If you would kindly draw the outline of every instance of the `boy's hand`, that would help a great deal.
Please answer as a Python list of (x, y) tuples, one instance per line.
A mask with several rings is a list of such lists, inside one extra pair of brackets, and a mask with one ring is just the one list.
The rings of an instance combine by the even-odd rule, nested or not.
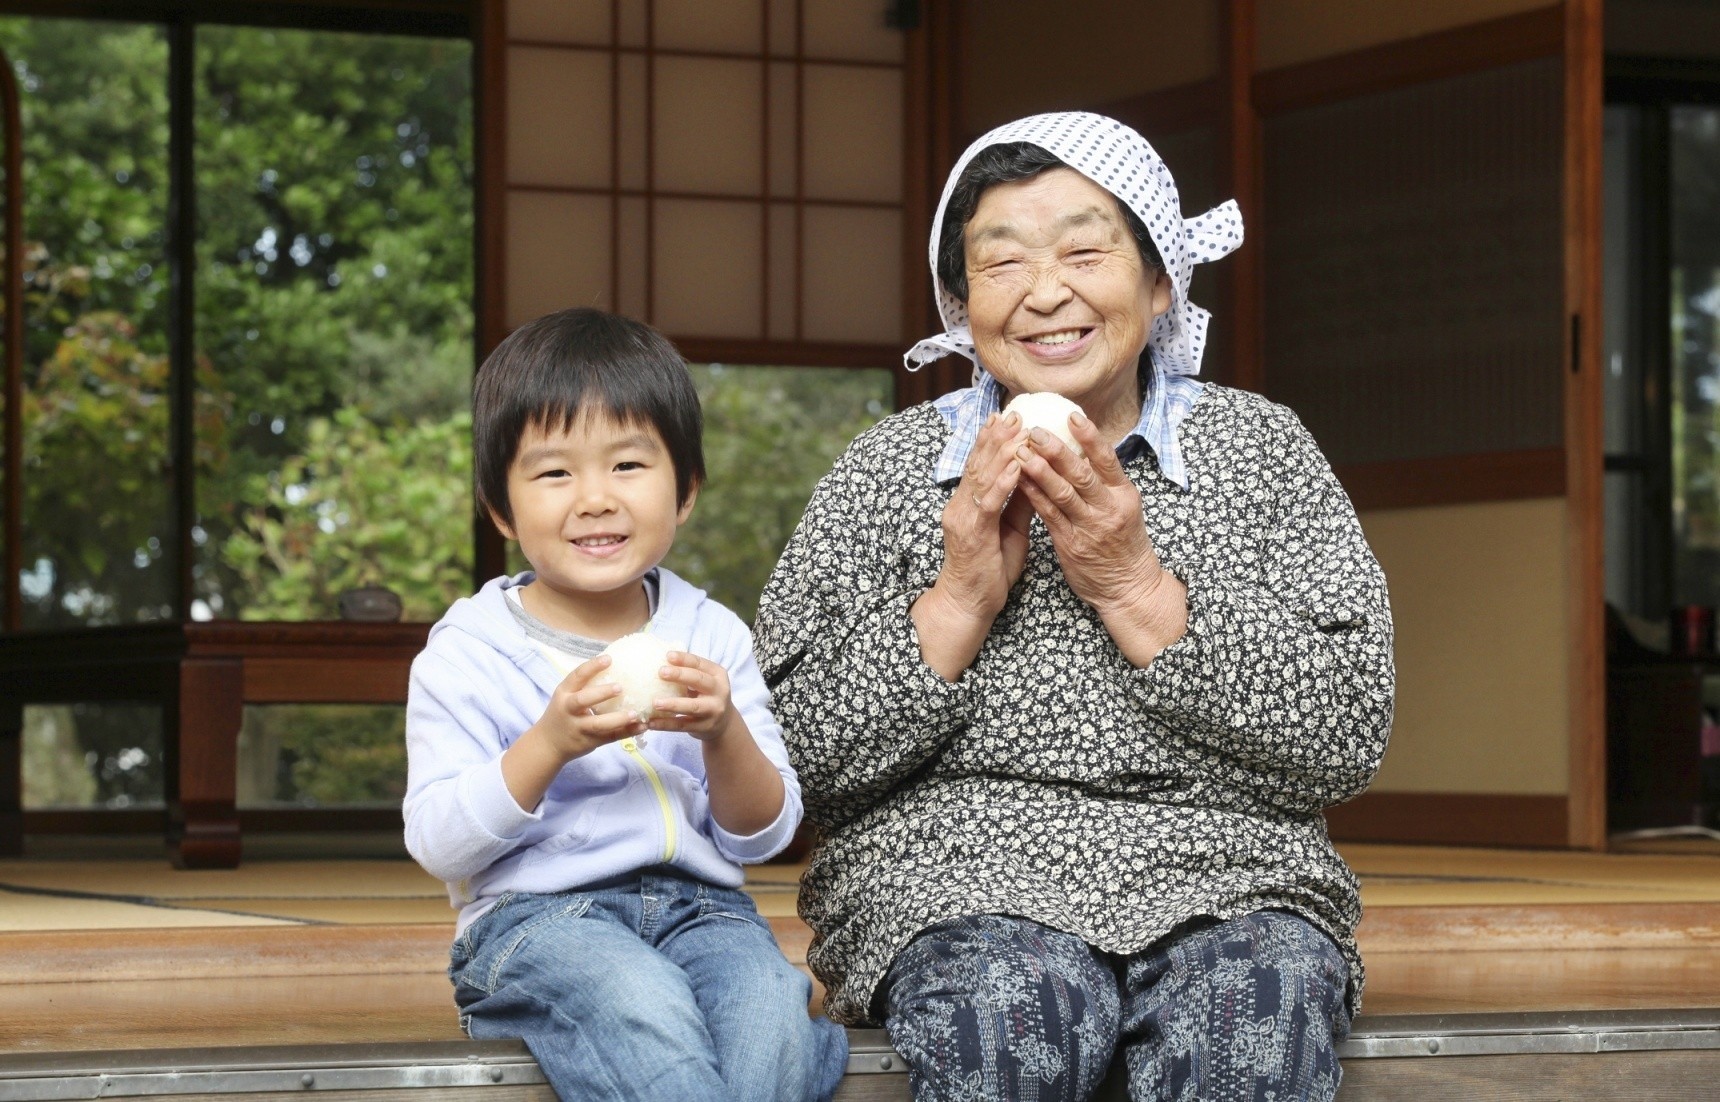
[(687, 652), (671, 651), (668, 656), (669, 665), (663, 666), (659, 674), (664, 680), (683, 686), (687, 690), (683, 696), (659, 698), (653, 702), (656, 711), (650, 723), (652, 729), (683, 731), (702, 741), (716, 739), (736, 729), (744, 730), (744, 723), (732, 703), (727, 671), (718, 664)]
[(585, 755), (601, 746), (644, 733), (648, 726), (632, 714), (620, 711), (597, 716), (593, 710), (596, 705), (621, 693), (621, 686), (611, 683), (593, 684), (597, 676), (613, 662), (609, 656), (599, 656), (583, 663), (567, 675), (553, 693), (540, 720), (532, 729), (566, 762)]

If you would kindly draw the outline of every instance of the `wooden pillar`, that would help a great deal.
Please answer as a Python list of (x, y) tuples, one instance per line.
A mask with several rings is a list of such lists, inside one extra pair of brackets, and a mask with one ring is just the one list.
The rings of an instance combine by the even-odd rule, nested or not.
[(1566, 526), (1570, 780), (1568, 807), (1569, 843), (1574, 847), (1599, 850), (1606, 847), (1606, 715), (1603, 436), (1603, 393), (1601, 363), (1603, 302), (1602, 237), (1603, 56), (1601, 0), (1565, 0), (1565, 184), (1564, 188), (1566, 344), (1565, 404)]
[(1225, 260), (1230, 296), (1229, 319), (1234, 349), (1228, 385), (1258, 392), (1264, 389), (1263, 219), (1260, 122), (1253, 95), (1257, 35), (1256, 0), (1225, 0), (1221, 28), (1220, 80), (1225, 100), (1222, 171), (1226, 189), (1241, 208), (1245, 234), (1243, 247)]
[[(505, 311), (506, 255), (506, 151), (507, 117), (506, 88), (506, 15), (504, 0), (478, 0), (473, 42), (475, 179), (475, 370), (507, 334)], [(506, 542), (486, 515), (473, 520), (474, 586), (506, 572)]]
[[(958, 0), (930, 0), (922, 6), (919, 24), (907, 33), (904, 145), (903, 317), (902, 350), (942, 329), (932, 289), (927, 246), (931, 221), (949, 170), (960, 150), (957, 120), (961, 74), (960, 15)], [(908, 372), (899, 363), (894, 366), (897, 408), (903, 408), (967, 385), (972, 367), (960, 357), (948, 357), (917, 372)]]
[(240, 861), (241, 847), (236, 802), (237, 770), (237, 742), (243, 718), (243, 664), (241, 660), (186, 658), (180, 663), (176, 689), (166, 711), (164, 728), (170, 857), (178, 868), (235, 868)]

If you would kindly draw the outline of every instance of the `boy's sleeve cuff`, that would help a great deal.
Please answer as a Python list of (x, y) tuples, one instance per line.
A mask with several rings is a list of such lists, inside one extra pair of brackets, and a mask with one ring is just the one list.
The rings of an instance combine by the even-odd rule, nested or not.
[(774, 821), (754, 834), (745, 836), (737, 835), (726, 830), (712, 817), (710, 823), (713, 838), (719, 851), (727, 858), (741, 864), (755, 864), (766, 860), (780, 852), (789, 844), (801, 819), (802, 811), (800, 799), (793, 786), (786, 786), (782, 809)]
[(499, 757), (467, 773), (462, 779), (462, 802), (474, 823), (500, 842), (517, 840), (529, 825), (541, 821), (541, 813), (521, 809), (507, 787)]

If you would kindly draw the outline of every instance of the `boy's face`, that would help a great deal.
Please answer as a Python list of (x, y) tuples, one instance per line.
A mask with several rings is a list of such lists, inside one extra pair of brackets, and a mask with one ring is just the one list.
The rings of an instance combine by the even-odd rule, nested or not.
[(602, 411), (583, 412), (568, 431), (546, 430), (539, 424), (527, 427), (508, 475), (508, 493), (514, 521), (511, 526), (494, 517), (503, 534), (517, 541), (536, 574), (544, 605), (565, 628), (577, 631), (594, 613), (635, 596), (642, 577), (666, 556), (679, 526), (691, 513), (697, 488), (681, 506), (676, 502), (676, 472), (664, 441), (654, 425), (622, 423)]

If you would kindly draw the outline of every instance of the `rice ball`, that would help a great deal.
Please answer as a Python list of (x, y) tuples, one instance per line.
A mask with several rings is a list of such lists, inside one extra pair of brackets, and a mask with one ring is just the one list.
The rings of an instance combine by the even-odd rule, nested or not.
[(1054, 392), (1035, 392), (1020, 394), (1005, 407), (1005, 412), (1015, 412), (1027, 429), (1042, 428), (1054, 435), (1078, 455), (1085, 455), (1070, 429), (1069, 418), (1082, 410), (1078, 404)]
[(662, 679), (657, 672), (666, 664), (671, 645), (647, 632), (635, 632), (611, 642), (602, 653), (612, 659), (610, 667), (598, 675), (597, 684), (620, 684), (623, 693), (600, 702), (593, 710), (599, 715), (624, 710), (648, 721), (654, 714), (654, 700), (663, 697), (679, 697), (686, 694), (682, 686)]

